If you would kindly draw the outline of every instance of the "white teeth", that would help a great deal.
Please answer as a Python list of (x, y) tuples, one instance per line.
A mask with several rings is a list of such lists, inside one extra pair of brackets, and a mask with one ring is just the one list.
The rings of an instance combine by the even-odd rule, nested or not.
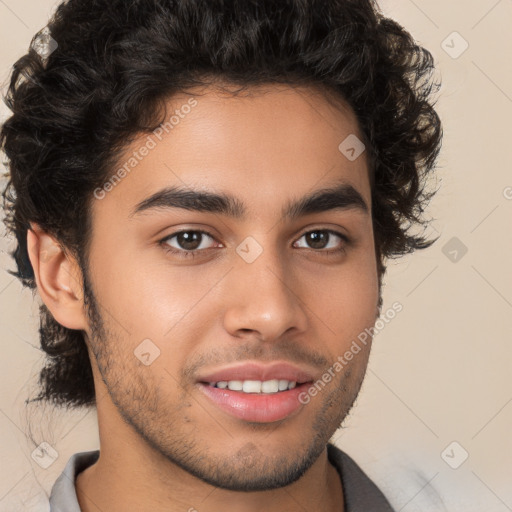
[(287, 390), (288, 388), (288, 381), (286, 380), (279, 380), (278, 383), (278, 390), (280, 391)]
[(262, 381), (247, 380), (243, 382), (243, 392), (248, 393), (260, 393), (262, 389)]
[(261, 387), (261, 391), (264, 393), (275, 393), (279, 391), (279, 382), (277, 379), (273, 379), (275, 380), (263, 381)]
[(228, 387), (230, 390), (241, 391), (243, 388), (243, 382), (234, 380), (235, 381), (228, 381)]
[(266, 381), (252, 380), (246, 380), (242, 381), (238, 380), (226, 381), (221, 381), (214, 383), (210, 383), (210, 385), (222, 389), (227, 389), (235, 391), (242, 391), (246, 393), (259, 393), (270, 394), (295, 388), (297, 384), (295, 381), (290, 381), (282, 379), (274, 379)]

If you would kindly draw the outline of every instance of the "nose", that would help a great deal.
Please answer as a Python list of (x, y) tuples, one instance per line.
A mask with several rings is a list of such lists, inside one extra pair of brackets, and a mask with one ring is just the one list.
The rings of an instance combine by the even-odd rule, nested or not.
[(236, 338), (255, 337), (263, 341), (272, 341), (292, 332), (304, 332), (307, 326), (308, 318), (306, 314), (307, 310), (300, 285), (294, 277), (292, 270), (286, 267), (285, 263), (278, 255), (267, 249), (252, 263), (248, 263), (242, 260), (236, 262), (235, 267), (229, 274), (229, 279), (226, 283), (226, 294), (228, 301), (223, 320), (225, 330)]

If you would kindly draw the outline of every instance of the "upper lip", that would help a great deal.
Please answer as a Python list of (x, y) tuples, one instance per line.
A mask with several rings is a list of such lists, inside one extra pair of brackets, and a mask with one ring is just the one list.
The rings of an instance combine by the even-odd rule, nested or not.
[(312, 373), (308, 370), (286, 362), (277, 362), (269, 364), (265, 364), (254, 362), (247, 362), (240, 364), (232, 365), (217, 369), (199, 376), (197, 381), (210, 383), (213, 382), (239, 380), (254, 380), (265, 381), (277, 379), (280, 380), (286, 380), (301, 383), (309, 382), (313, 380)]

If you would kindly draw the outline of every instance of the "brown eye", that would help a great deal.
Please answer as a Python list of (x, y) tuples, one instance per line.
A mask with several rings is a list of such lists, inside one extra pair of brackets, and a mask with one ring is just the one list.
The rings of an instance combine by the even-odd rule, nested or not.
[(324, 249), (331, 236), (330, 234), (322, 231), (315, 231), (305, 234), (306, 240), (309, 246), (316, 249)]
[[(302, 247), (319, 250), (343, 250), (346, 243), (348, 243), (348, 238), (340, 233), (330, 230), (313, 230), (303, 234), (301, 238), (305, 239), (306, 246), (302, 245)], [(340, 245), (340, 239), (342, 242)]]
[(189, 252), (193, 254), (193, 251), (205, 250), (211, 248), (212, 246), (208, 246), (208, 239), (213, 242), (214, 238), (211, 235), (204, 231), (196, 230), (183, 230), (170, 235), (161, 241), (161, 243), (166, 245), (171, 252), (176, 253), (184, 253), (185, 256)]
[(176, 235), (176, 241), (180, 248), (187, 250), (193, 250), (198, 249), (201, 244), (202, 239), (204, 234), (197, 232), (182, 232)]

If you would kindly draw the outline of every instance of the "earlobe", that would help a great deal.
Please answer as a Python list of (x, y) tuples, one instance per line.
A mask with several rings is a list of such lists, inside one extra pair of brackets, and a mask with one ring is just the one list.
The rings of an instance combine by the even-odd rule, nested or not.
[(32, 224), (27, 233), (27, 244), (29, 257), (34, 273), (38, 291), (41, 298), (57, 322), (70, 329), (85, 330), (87, 326), (83, 303), (83, 289), (80, 269), (75, 259), (67, 254), (58, 241), (35, 224)]

